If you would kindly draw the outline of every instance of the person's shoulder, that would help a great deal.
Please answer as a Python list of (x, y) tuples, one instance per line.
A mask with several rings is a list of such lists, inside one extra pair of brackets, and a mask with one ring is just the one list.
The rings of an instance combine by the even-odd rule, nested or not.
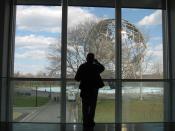
[(84, 63), (80, 65), (79, 68), (82, 68), (86, 66), (86, 63)]
[(83, 63), (79, 66), (85, 66), (86, 65), (86, 61), (85, 63)]

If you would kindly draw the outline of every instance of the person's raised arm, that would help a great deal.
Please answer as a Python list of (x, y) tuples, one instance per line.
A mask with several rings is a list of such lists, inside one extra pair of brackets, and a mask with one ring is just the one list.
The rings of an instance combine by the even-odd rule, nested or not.
[(97, 69), (99, 73), (102, 73), (105, 69), (105, 67), (99, 62), (97, 62), (99, 61), (95, 59), (94, 61), (95, 63), (98, 67), (98, 69)]

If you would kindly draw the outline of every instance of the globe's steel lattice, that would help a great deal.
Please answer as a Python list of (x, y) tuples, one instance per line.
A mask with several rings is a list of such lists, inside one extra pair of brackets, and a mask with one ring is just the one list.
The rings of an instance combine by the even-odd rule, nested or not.
[[(123, 78), (139, 78), (142, 72), (142, 66), (147, 47), (146, 44), (145, 39), (143, 35), (136, 26), (130, 23), (126, 20), (122, 20), (122, 28), (121, 32), (122, 40), (122, 74)], [(105, 19), (107, 20), (102, 20), (95, 24), (91, 30), (88, 36), (88, 41), (86, 45), (87, 52), (94, 52), (97, 58), (105, 64), (108, 69), (109, 70), (113, 70), (115, 67), (115, 46), (117, 43), (115, 45), (115, 19)]]

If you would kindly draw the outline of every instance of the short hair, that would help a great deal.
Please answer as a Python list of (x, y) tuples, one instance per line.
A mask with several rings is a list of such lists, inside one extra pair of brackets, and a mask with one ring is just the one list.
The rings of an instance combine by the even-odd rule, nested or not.
[(92, 53), (88, 53), (86, 59), (88, 60), (86, 61), (90, 61), (89, 62), (94, 60), (95, 55)]

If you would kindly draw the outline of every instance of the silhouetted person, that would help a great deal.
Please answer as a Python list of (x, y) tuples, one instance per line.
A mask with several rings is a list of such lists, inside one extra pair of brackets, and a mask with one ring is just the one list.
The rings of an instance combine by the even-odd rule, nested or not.
[(90, 53), (87, 55), (86, 62), (81, 65), (80, 66), (76, 74), (75, 79), (75, 80), (80, 81), (79, 89), (81, 90), (80, 95), (80, 96), (82, 99), (82, 106), (83, 122), (83, 126), (84, 130), (90, 131), (95, 125), (94, 119), (96, 106), (97, 99), (98, 93), (98, 89), (103, 87), (104, 85), (104, 84), (101, 78), (100, 73), (102, 73), (104, 70), (105, 69), (103, 65), (98, 62), (95, 58), (93, 53)]

